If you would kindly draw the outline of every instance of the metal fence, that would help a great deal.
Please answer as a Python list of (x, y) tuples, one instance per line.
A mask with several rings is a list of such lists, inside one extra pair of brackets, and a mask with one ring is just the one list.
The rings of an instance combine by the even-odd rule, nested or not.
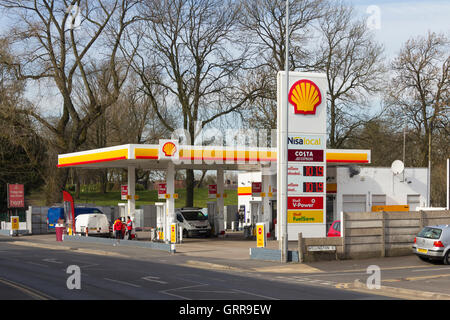
[(52, 231), (48, 229), (47, 220), (47, 215), (49, 207), (30, 207), (31, 213), (31, 230), (32, 234), (46, 234), (52, 232)]

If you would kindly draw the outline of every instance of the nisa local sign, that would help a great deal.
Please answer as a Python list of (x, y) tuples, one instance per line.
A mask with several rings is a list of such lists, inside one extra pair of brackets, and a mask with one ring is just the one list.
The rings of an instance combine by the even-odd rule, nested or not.
[(324, 137), (322, 136), (289, 136), (288, 139), (288, 147), (290, 146), (294, 146), (311, 147), (315, 149), (319, 148), (320, 149), (325, 147), (324, 141)]

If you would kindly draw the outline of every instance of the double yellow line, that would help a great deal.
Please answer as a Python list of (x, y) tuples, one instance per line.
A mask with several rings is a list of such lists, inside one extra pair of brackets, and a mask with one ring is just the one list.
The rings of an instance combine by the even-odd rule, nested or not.
[(19, 284), (10, 280), (7, 280), (3, 278), (0, 278), (0, 283), (2, 283), (8, 286), (18, 290), (35, 300), (56, 300), (56, 299), (44, 293), (37, 291), (26, 286), (21, 284)]

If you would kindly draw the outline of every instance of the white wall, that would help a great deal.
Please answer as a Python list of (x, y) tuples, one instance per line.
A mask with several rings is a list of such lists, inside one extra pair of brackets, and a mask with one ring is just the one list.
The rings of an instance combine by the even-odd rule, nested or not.
[[(408, 205), (407, 201), (408, 195), (420, 195), (420, 205), (425, 205), (427, 197), (427, 168), (405, 168), (404, 174), (394, 175), (390, 168), (383, 168), (361, 167), (360, 175), (356, 175), (351, 178), (350, 177), (348, 168), (337, 168), (337, 214), (343, 209), (343, 195), (366, 195), (366, 211), (370, 213), (372, 205), (372, 195), (386, 195), (386, 205)], [(413, 207), (409, 210), (414, 210), (417, 208)]]
[[(247, 188), (252, 186), (252, 182), (261, 182), (262, 180), (262, 173), (260, 172), (248, 172), (244, 173), (239, 173), (238, 176), (238, 191), (239, 193), (239, 188), (247, 187)], [(260, 201), (263, 199), (260, 197), (253, 197), (250, 195), (245, 195), (241, 196), (238, 196), (238, 211), (241, 205), (245, 205), (245, 220), (250, 214), (250, 201)]]

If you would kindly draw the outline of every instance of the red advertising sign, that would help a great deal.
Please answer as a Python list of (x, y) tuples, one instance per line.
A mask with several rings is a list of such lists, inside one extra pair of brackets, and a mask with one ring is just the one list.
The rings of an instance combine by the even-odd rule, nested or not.
[(167, 184), (165, 183), (159, 183), (158, 186), (158, 199), (166, 199), (167, 189)]
[(74, 206), (74, 202), (73, 198), (69, 192), (63, 191), (64, 210), (64, 214), (66, 222), (70, 227), (72, 230), (72, 235), (75, 229), (75, 225)]
[(309, 209), (313, 210), (318, 209), (323, 209), (324, 207), (324, 197), (288, 197), (288, 210), (302, 210)]
[(22, 184), (8, 184), (8, 207), (11, 208), (23, 208), (25, 207), (24, 194), (24, 185)]
[(121, 188), (121, 200), (127, 200), (128, 190), (128, 186), (126, 185), (122, 185)]
[(324, 151), (322, 150), (288, 150), (288, 161), (299, 162), (324, 162)]
[(215, 184), (213, 185), (209, 185), (208, 188), (208, 198), (216, 198), (217, 196), (217, 185)]
[(252, 182), (252, 193), (253, 197), (259, 197), (262, 191), (262, 183), (260, 182)]

